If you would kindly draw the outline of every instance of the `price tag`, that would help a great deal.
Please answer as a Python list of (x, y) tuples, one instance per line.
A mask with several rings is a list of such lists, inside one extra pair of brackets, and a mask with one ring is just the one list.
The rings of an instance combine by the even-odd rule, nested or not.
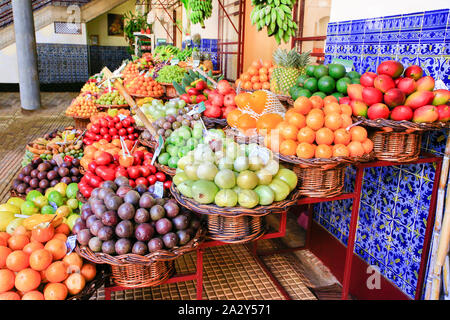
[(139, 74), (139, 75), (143, 75), (146, 71), (147, 70), (142, 70)]
[(173, 98), (168, 101), (179, 102), (181, 100), (178, 96), (177, 98)]
[(203, 128), (203, 132), (205, 136), (208, 134), (208, 131), (201, 117), (200, 118), (199, 120), (202, 125)]
[(54, 156), (53, 157), (53, 158), (56, 162), (58, 167), (64, 163), (64, 161), (61, 155), (62, 154), (58, 154)]
[(338, 58), (334, 58), (332, 61), (332, 63), (342, 64), (345, 68), (346, 72), (349, 72), (353, 70), (354, 64), (353, 66), (353, 61), (351, 60), (342, 59)]
[(158, 146), (155, 151), (153, 156), (151, 164), (153, 165), (156, 159), (159, 155), (160, 154), (162, 149), (164, 145), (164, 141), (162, 136), (160, 135), (159, 134), (158, 141)]
[(144, 76), (144, 78), (146, 78), (150, 77), (150, 72), (147, 71)]
[(203, 112), (206, 108), (204, 103), (203, 101), (198, 104), (197, 104), (186, 114), (191, 116), (195, 114), (199, 114)]
[(442, 89), (448, 90), (448, 89), (444, 82), (440, 79), (438, 79), (435, 83), (435, 88), (433, 89), (437, 90)]
[(75, 249), (76, 245), (76, 241), (77, 237), (76, 235), (72, 235), (67, 238), (66, 245), (67, 251), (66, 255), (69, 254)]
[(174, 65), (178, 65), (179, 61), (179, 59), (172, 59), (171, 61), (171, 65), (174, 66)]
[(118, 116), (120, 120), (121, 121), (125, 119), (127, 117), (125, 115), (121, 114), (118, 115)]
[(154, 185), (154, 195), (158, 198), (163, 198), (164, 192), (163, 182), (159, 181), (157, 181)]
[(200, 60), (193, 60), (193, 65), (194, 67), (198, 67), (200, 64)]

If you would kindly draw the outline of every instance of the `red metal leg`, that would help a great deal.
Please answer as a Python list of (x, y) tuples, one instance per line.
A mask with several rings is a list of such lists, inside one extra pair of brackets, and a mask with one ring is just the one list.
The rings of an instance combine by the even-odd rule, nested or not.
[(203, 250), (204, 249), (200, 248), (197, 251), (197, 257), (196, 276), (196, 299), (198, 300), (202, 300), (203, 284)]
[(357, 225), (359, 211), (360, 199), (362, 185), (363, 171), (364, 169), (358, 166), (357, 168), (355, 185), (353, 205), (351, 215), (351, 219), (348, 238), (346, 254), (344, 274), (343, 280), (342, 299), (346, 300), (348, 297), (350, 282), (352, 264), (354, 247)]
[(111, 300), (111, 292), (108, 287), (105, 286), (104, 293), (105, 291), (105, 300)]
[(420, 266), (417, 284), (416, 289), (415, 300), (420, 300), (422, 295), (424, 279), (425, 279), (426, 271), (431, 240), (436, 210), (436, 203), (439, 183), (442, 165), (442, 161), (438, 161), (436, 166), (435, 175), (432, 193), (430, 201), (429, 213), (428, 214), (426, 231), (424, 237), (423, 247)]

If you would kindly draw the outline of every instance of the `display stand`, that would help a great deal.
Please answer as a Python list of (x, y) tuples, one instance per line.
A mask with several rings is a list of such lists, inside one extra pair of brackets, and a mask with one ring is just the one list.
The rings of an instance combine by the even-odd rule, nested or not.
[[(135, 45), (134, 43), (135, 51), (135, 56), (141, 56), (143, 51), (144, 52), (148, 52), (152, 53), (154, 52), (155, 44), (155, 35), (153, 34), (147, 34), (138, 32), (132, 33), (135, 37)], [(142, 50), (141, 46), (143, 42), (144, 42), (146, 46), (150, 45), (151, 49), (149, 50)], [(147, 42), (151, 42), (148, 45)]]
[[(316, 255), (332, 272), (342, 283), (342, 291), (341, 300), (347, 300), (352, 282), (352, 268), (354, 264), (354, 250), (364, 170), (365, 168), (430, 163), (436, 163), (436, 169), (425, 235), (417, 285), (415, 299), (420, 299), (426, 271), (426, 266), (433, 227), (439, 178), (442, 164), (442, 157), (438, 157), (428, 153), (423, 153), (419, 159), (413, 162), (403, 163), (384, 161), (377, 161), (356, 164), (355, 188), (353, 192), (330, 198), (315, 198), (307, 197), (299, 200), (297, 205), (309, 205), (324, 202), (352, 199), (353, 203), (347, 246), (342, 245), (338, 240), (323, 230), (321, 238), (313, 237), (313, 229), (321, 228), (314, 224), (311, 211), (309, 215), (306, 241), (305, 245), (301, 247), (279, 249), (269, 251), (257, 252), (257, 240), (280, 238), (286, 236), (287, 211), (280, 212), (280, 222), (278, 231), (268, 233), (256, 240), (248, 244), (249, 251), (286, 300), (291, 300), (290, 296), (263, 261), (262, 256), (292, 252), (307, 249)], [(221, 241), (208, 241), (202, 243), (196, 251), (197, 256), (196, 273), (176, 275), (164, 283), (173, 283), (196, 280), (196, 299), (201, 301), (203, 289), (203, 254), (205, 248), (229, 244)], [(407, 298), (403, 293), (387, 281), (382, 280), (386, 287), (384, 299), (393, 298)], [(105, 284), (105, 300), (111, 300), (111, 292), (132, 289), (123, 287)], [(320, 245), (314, 245), (315, 240), (320, 241)], [(343, 267), (336, 267), (341, 265), (344, 260)]]

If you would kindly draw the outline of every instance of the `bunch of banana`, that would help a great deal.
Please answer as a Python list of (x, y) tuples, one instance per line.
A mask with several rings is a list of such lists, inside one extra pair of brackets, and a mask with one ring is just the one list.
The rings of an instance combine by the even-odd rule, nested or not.
[(191, 23), (196, 24), (200, 23), (202, 28), (205, 28), (204, 21), (205, 20), (211, 16), (212, 12), (212, 0), (189, 0), (189, 5), (190, 13), (189, 18), (191, 22)]
[(295, 35), (298, 28), (297, 23), (293, 21), (292, 12), (292, 8), (295, 3), (295, 0), (251, 0), (254, 7), (250, 15), (252, 25), (256, 25), (258, 31), (267, 26), (267, 31), (269, 36), (274, 36), (279, 45), (283, 40), (286, 44), (289, 41), (290, 37)]
[(193, 50), (192, 48), (189, 48), (185, 49), (179, 53), (178, 52), (177, 59), (181, 61), (186, 61), (186, 59), (192, 55)]
[(170, 45), (160, 45), (155, 48), (155, 58), (160, 61), (166, 61), (170, 59), (170, 57), (175, 55), (179, 54), (180, 50), (180, 49), (174, 46)]

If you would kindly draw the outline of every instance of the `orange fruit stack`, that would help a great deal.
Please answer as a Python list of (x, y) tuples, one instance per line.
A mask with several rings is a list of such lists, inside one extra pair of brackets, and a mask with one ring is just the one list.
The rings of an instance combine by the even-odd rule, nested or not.
[(164, 90), (162, 86), (157, 82), (150, 77), (148, 77), (141, 75), (132, 80), (125, 86), (129, 94), (148, 97), (160, 97), (164, 94)]
[(270, 80), (271, 74), (274, 68), (271, 61), (264, 61), (264, 62), (260, 59), (253, 61), (251, 65), (246, 72), (242, 73), (239, 79), (237, 79), (235, 83), (236, 87), (240, 84), (241, 88), (247, 90), (259, 90), (261, 89), (270, 90)]
[(75, 99), (74, 99), (70, 106), (66, 109), (66, 115), (70, 117), (76, 117), (89, 118), (89, 117), (98, 113), (98, 110), (94, 100), (85, 94), (81, 94)]
[(336, 98), (332, 96), (328, 96), (323, 99), (318, 96), (313, 96), (309, 98), (305, 97), (299, 97), (295, 102), (293, 107), (286, 112), (284, 120), (279, 122), (265, 137), (265, 143), (268, 148), (283, 155), (295, 156), (306, 159), (315, 158), (349, 157), (358, 157), (371, 152), (373, 148), (373, 142), (368, 138), (366, 129), (360, 126), (354, 126), (350, 127), (353, 123), (351, 118), (352, 110), (349, 105), (339, 105)]
[(11, 235), (5, 232), (0, 232), (0, 300), (65, 300), (68, 296), (80, 293), (88, 282), (95, 278), (96, 272), (96, 266), (86, 262), (75, 252), (66, 255), (66, 240), (71, 230), (66, 224), (62, 224), (55, 229), (53, 226), (27, 231), (24, 226), (19, 226)]

